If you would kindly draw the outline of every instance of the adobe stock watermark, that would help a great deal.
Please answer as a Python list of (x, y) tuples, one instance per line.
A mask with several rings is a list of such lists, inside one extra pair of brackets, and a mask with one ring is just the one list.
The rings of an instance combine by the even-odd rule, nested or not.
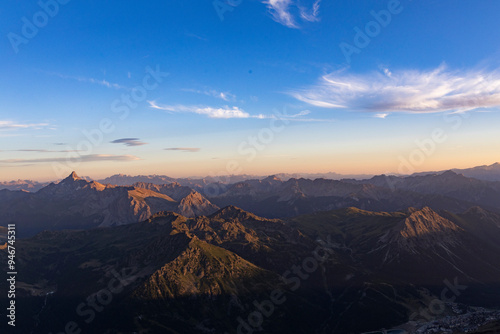
[[(428, 158), (437, 152), (438, 147), (446, 142), (449, 138), (448, 132), (440, 126), (433, 129), (428, 137), (423, 139), (416, 139), (414, 142), (416, 147), (407, 155), (399, 155), (398, 158), (399, 162), (397, 170), (397, 173), (401, 175), (411, 175), (415, 173), (418, 167), (423, 165)], [(461, 113), (443, 114), (444, 123), (451, 124), (449, 130), (457, 131), (463, 125), (463, 120), (469, 118), (469, 113)], [(393, 180), (388, 176), (390, 172), (384, 173), (387, 184), (392, 191), (396, 190)]]
[[(412, 174), (416, 171), (416, 167), (421, 166), (426, 160), (429, 157), (435, 153), (438, 146), (448, 140), (448, 134), (444, 132), (443, 128), (437, 127), (432, 131), (430, 136), (422, 140), (415, 140), (416, 148), (407, 156), (398, 156), (399, 164), (397, 171), (400, 175)], [(449, 131), (458, 131), (463, 124), (464, 119), (468, 119), (470, 116), (469, 112), (474, 110), (477, 103), (474, 101), (482, 101), (481, 91), (490, 89), (489, 88), (486, 83), (490, 81), (483, 78), (479, 85), (479, 92), (469, 100), (467, 104), (463, 104), (457, 111), (443, 114), (444, 123), (451, 124)], [(392, 191), (396, 190), (394, 183), (388, 175), (389, 173), (384, 173), (386, 181)]]
[(13, 32), (8, 32), (7, 37), (16, 55), (19, 51), (19, 46), (23, 44), (25, 45), (29, 43), (29, 41), (36, 37), (40, 29), (42, 29), (49, 23), (50, 19), (55, 17), (59, 13), (60, 5), (65, 5), (72, 0), (39, 0), (37, 3), (40, 8), (30, 19), (25, 16), (21, 18), (23, 24), (21, 28), (21, 34), (17, 34)]
[[(69, 174), (71, 171), (76, 169), (83, 160), (85, 156), (91, 155), (95, 148), (103, 144), (105, 136), (113, 132), (116, 127), (115, 121), (110, 118), (102, 118), (97, 127), (90, 129), (85, 129), (80, 132), (86, 138), (82, 140), (74, 147), (70, 145), (66, 146), (68, 152), (64, 163), (58, 162), (52, 162), (52, 168), (56, 175), (61, 178)], [(160, 66), (156, 64), (156, 70), (148, 66), (145, 68), (147, 74), (142, 78), (142, 84), (135, 87), (128, 93), (123, 93), (120, 98), (115, 99), (110, 106), (112, 112), (117, 115), (118, 119), (122, 121), (126, 119), (129, 115), (131, 110), (137, 108), (140, 103), (145, 101), (148, 96), (148, 92), (155, 90), (169, 74), (165, 72), (160, 72)]]
[[(315, 272), (324, 262), (326, 262), (334, 251), (335, 244), (331, 242), (330, 236), (327, 236), (326, 241), (318, 240), (319, 245), (314, 250), (311, 256), (304, 259), (300, 265), (294, 265), (288, 270), (283, 273), (281, 277), (283, 281), (287, 286), (289, 290), (293, 292), (298, 290), (304, 281), (308, 280), (311, 274)], [(264, 317), (270, 318), (278, 307), (286, 302), (285, 290), (277, 288), (271, 292), (268, 299), (261, 301), (254, 300), (253, 303), (255, 310), (249, 313), (246, 320), (240, 317), (237, 318), (238, 325), (236, 334), (251, 334), (257, 331), (259, 332), (263, 331), (262, 325), (264, 321)]]
[[(138, 278), (137, 272), (137, 268), (123, 268), (119, 273), (113, 269), (105, 275), (108, 276), (112, 276), (106, 287), (90, 295), (81, 303), (76, 307), (75, 311), (76, 315), (80, 317), (80, 324), (76, 321), (73, 320), (66, 323), (63, 331), (54, 334), (78, 334), (82, 333), (82, 329), (80, 325), (82, 322), (89, 324), (95, 320), (96, 314), (102, 312), (112, 301), (115, 295), (120, 294), (124, 289)], [(49, 334), (53, 334), (51, 331)]]
[[(251, 162), (257, 157), (258, 153), (266, 149), (275, 139), (275, 135), (281, 133), (290, 122), (290, 118), (294, 116), (287, 114), (286, 109), (284, 109), (283, 113), (275, 109), (273, 114), (270, 118), (269, 125), (260, 129), (255, 135), (249, 136), (238, 145), (237, 152), (241, 157), (246, 157), (246, 161)], [(203, 190), (203, 193), (208, 196), (216, 196), (225, 191), (232, 175), (239, 175), (243, 173), (243, 168), (237, 160), (233, 159), (228, 161), (225, 166), (225, 169), (220, 171), (217, 173), (209, 173), (209, 175), (214, 181), (206, 185)]]
[(224, 14), (227, 12), (231, 12), (244, 1), (242, 0), (214, 0), (212, 3), (215, 10), (220, 20), (223, 21), (224, 19)]
[[(406, 157), (400, 155), (398, 159), (400, 162), (398, 169), (398, 174), (412, 174), (416, 171), (416, 167), (421, 166), (427, 158), (434, 154), (439, 144), (442, 144), (447, 141), (449, 137), (443, 128), (439, 127), (434, 129), (429, 137), (421, 140), (415, 140), (416, 148)], [(461, 113), (459, 114), (445, 114), (443, 116), (445, 123), (452, 123), (451, 129), (455, 131), (459, 129), (463, 123), (463, 119), (469, 118), (471, 116), (467, 113)]]
[(436, 298), (432, 300), (429, 304), (427, 308), (420, 308), (418, 312), (411, 313), (409, 320), (414, 321), (420, 320), (429, 321), (442, 314), (446, 310), (445, 303), (454, 303), (459, 295), (468, 288), (466, 285), (460, 285), (458, 282), (458, 277), (455, 277), (452, 284), (447, 278), (443, 282), (446, 287), (441, 291), (440, 298)]
[(379, 11), (371, 10), (370, 13), (374, 20), (367, 22), (362, 30), (359, 26), (354, 27), (355, 34), (352, 43), (340, 42), (339, 47), (348, 65), (351, 63), (351, 58), (354, 54), (358, 54), (369, 45), (373, 38), (377, 37), (381, 33), (382, 29), (387, 27), (392, 22), (393, 16), (401, 13), (404, 9), (399, 0), (390, 0), (387, 4), (387, 8)]

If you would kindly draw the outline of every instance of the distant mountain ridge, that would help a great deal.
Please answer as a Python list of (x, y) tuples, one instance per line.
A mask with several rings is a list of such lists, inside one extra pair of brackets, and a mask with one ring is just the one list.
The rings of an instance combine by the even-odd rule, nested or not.
[(203, 188), (182, 185), (174, 181), (164, 184), (138, 182), (128, 186), (120, 186), (85, 180), (74, 173), (58, 183), (52, 183), (34, 193), (23, 191), (0, 190), (0, 211), (6, 222), (18, 221), (21, 230), (25, 228), (35, 233), (44, 229), (85, 228), (131, 223), (144, 220), (159, 211), (173, 211), (188, 217), (209, 215), (222, 207), (233, 205), (258, 215), (270, 218), (280, 218), (350, 207), (374, 211), (396, 211), (411, 207), (421, 208), (428, 207), (434, 210), (446, 210), (453, 213), (461, 213), (475, 205), (494, 212), (500, 212), (500, 183), (469, 178), (451, 171), (442, 173), (402, 177), (381, 175), (367, 180), (345, 179), (341, 180), (292, 178), (285, 181), (275, 175), (260, 179), (251, 179), (226, 185), (213, 195), (202, 194)]
[(17, 190), (23, 190), (33, 192), (35, 192), (49, 184), (49, 182), (41, 182), (29, 180), (18, 180), (14, 181), (10, 181), (0, 182), (0, 189)]
[(52, 183), (34, 193), (19, 191), (0, 190), (0, 213), (6, 222), (17, 222), (18, 233), (32, 234), (47, 229), (81, 229), (126, 224), (145, 220), (155, 213), (167, 210), (181, 213), (188, 217), (215, 212), (218, 208), (196, 191), (186, 188), (183, 194), (175, 194), (175, 199), (165, 194), (144, 187), (105, 185), (95, 181), (88, 181), (80, 177), (74, 172), (66, 178), (58, 183)]
[(387, 176), (377, 176), (367, 180), (357, 180), (349, 179), (337, 180), (317, 179), (313, 180), (305, 179), (291, 179), (284, 181), (275, 176), (271, 176), (261, 180), (249, 180), (230, 185), (221, 194), (214, 196), (208, 196), (209, 200), (220, 207), (228, 205), (235, 205), (262, 216), (276, 218), (336, 209), (348, 207), (355, 207), (366, 210), (379, 211), (396, 211), (413, 206), (420, 208), (427, 206), (435, 210), (447, 210), (453, 212), (462, 212), (471, 207), (478, 205), (493, 211), (500, 212), (500, 183), (477, 180), (461, 176), (451, 171), (447, 173), (431, 175), (407, 177)]
[[(96, 181), (103, 184), (110, 184), (120, 186), (130, 186), (136, 183), (151, 183), (159, 185), (172, 183), (176, 182), (183, 186), (188, 186), (198, 191), (203, 192), (203, 188), (212, 183), (227, 185), (254, 179), (259, 181), (269, 176), (245, 175), (231, 175), (219, 177), (203, 177), (175, 178), (164, 175), (139, 175), (135, 176), (120, 174), (116, 174), (106, 178), (97, 180)], [(284, 181), (303, 178), (308, 179), (316, 179), (320, 178), (334, 180), (352, 179), (357, 180), (367, 180), (378, 175), (362, 174), (341, 174), (333, 172), (325, 173), (280, 173), (273, 175)], [(486, 165), (463, 169), (451, 169), (454, 173), (462, 174), (467, 177), (488, 181), (500, 181), (500, 163), (495, 163), (491, 165)], [(10, 181), (0, 182), (0, 189), (17, 190), (23, 190), (35, 192), (49, 184), (49, 182), (41, 182), (29, 180)], [(415, 173), (409, 176), (419, 176), (431, 174), (442, 174), (448, 170), (440, 171)], [(92, 179), (88, 177), (82, 177), (90, 182)], [(408, 175), (399, 175), (399, 177), (404, 177)]]
[[(450, 170), (440, 173), (416, 175), (406, 177), (388, 176), (376, 176), (371, 179), (362, 181), (363, 184), (370, 184), (382, 187), (387, 187), (392, 189), (416, 192), (431, 195), (440, 195), (474, 203), (485, 207), (494, 208), (500, 208), (500, 181), (486, 181), (468, 177)], [(353, 183), (361, 183), (359, 180)]]
[[(461, 174), (467, 177), (474, 178), (481, 180), (490, 181), (500, 181), (500, 163), (498, 162), (491, 165), (485, 165), (462, 169), (454, 168), (450, 170), (456, 173)], [(412, 175), (414, 176), (424, 175), (431, 174), (440, 174), (446, 172), (447, 171), (432, 172), (428, 172), (416, 173)]]
[[(196, 186), (201, 187), (211, 183), (231, 184), (253, 179), (263, 179), (269, 176), (249, 175), (245, 174), (216, 177), (211, 176), (203, 177), (174, 178), (164, 175), (139, 175), (135, 176), (119, 174), (114, 175), (98, 181), (102, 183), (108, 183), (118, 185), (131, 185), (138, 182), (151, 183), (160, 185), (169, 183), (176, 182), (184, 186)], [(362, 179), (374, 176), (369, 174), (359, 174), (345, 175), (333, 172), (329, 172), (327, 173), (281, 173), (274, 175), (283, 180), (287, 180), (293, 178), (305, 178), (314, 179), (318, 178), (333, 179), (339, 180), (345, 178)]]

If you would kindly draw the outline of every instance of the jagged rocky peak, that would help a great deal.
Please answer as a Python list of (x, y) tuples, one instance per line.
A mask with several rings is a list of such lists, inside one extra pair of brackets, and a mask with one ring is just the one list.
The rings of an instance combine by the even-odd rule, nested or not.
[(78, 176), (74, 170), (69, 176), (65, 178), (62, 182), (71, 182), (73, 181), (84, 180)]
[(194, 201), (200, 201), (204, 200), (204, 197), (198, 192), (194, 190), (191, 190), (181, 201), (182, 203), (182, 201), (186, 203), (191, 203)]
[(102, 190), (106, 188), (106, 186), (98, 182), (94, 181), (90, 181), (78, 176), (74, 170), (71, 174), (60, 182), (59, 181), (58, 187), (63, 186), (63, 189), (74, 189), (89, 188), (101, 191)]
[(232, 205), (230, 205), (221, 209), (213, 214), (209, 216), (210, 218), (223, 219), (236, 219), (243, 220), (254, 219), (258, 219), (258, 217), (253, 214)]
[(179, 223), (184, 222), (188, 219), (182, 215), (179, 214), (171, 211), (160, 211), (160, 212), (153, 214), (146, 222), (159, 224), (161, 225), (166, 224), (170, 224), (178, 222)]
[(425, 207), (420, 210), (413, 208), (408, 209), (410, 215), (406, 218), (400, 231), (401, 236), (408, 238), (413, 238), (440, 232), (451, 231), (458, 231), (462, 229), (447, 219), (443, 217), (428, 207)]
[(406, 213), (408, 215), (392, 229), (387, 231), (378, 241), (383, 243), (388, 249), (383, 262), (390, 262), (399, 257), (404, 253), (418, 254), (424, 252), (424, 254), (431, 249), (443, 249), (447, 252), (451, 252), (454, 247), (458, 246), (463, 235), (464, 230), (453, 222), (443, 217), (428, 207), (421, 208), (423, 209), (409, 208)]

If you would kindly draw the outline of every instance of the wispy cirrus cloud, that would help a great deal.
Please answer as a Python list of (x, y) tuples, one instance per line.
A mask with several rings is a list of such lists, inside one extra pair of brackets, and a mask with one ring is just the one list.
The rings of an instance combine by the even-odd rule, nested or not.
[(148, 143), (142, 142), (141, 142), (139, 138), (120, 138), (122, 139), (117, 139), (110, 142), (110, 143), (119, 144), (123, 144), (127, 146), (138, 146), (145, 145)]
[(292, 0), (268, 0), (263, 2), (268, 5), (267, 6), (272, 16), (275, 21), (286, 26), (290, 28), (298, 28), (292, 15), (290, 12), (290, 7), (292, 4)]
[(172, 148), (165, 148), (164, 150), (171, 151), (175, 151), (192, 152), (196, 152), (200, 151), (200, 148), (181, 147), (180, 147), (176, 147)]
[(80, 152), (80, 150), (56, 150), (38, 149), (20, 149), (16, 150), (11, 150), (9, 151), (20, 152), (30, 152), (47, 153), (63, 153), (76, 152)]
[(300, 11), (300, 15), (303, 20), (310, 22), (316, 22), (320, 20), (319, 17), (319, 12), (320, 4), (321, 0), (316, 0), (313, 4), (312, 8), (308, 9), (303, 7), (299, 7)]
[(385, 68), (383, 72), (348, 75), (342, 71), (329, 74), (321, 77), (318, 84), (299, 90), (288, 92), (299, 100), (318, 107), (356, 111), (375, 112), (381, 118), (387, 117), (387, 113), (398, 112), (416, 113), (457, 112), (500, 106), (500, 70), (489, 71), (485, 70), (453, 71), (443, 65), (428, 71), (409, 70), (391, 71)]
[(3, 130), (27, 129), (31, 128), (32, 129), (40, 129), (50, 127), (50, 123), (24, 123), (9, 121), (5, 121), (0, 120), (0, 131)]
[(154, 101), (148, 101), (151, 108), (162, 110), (170, 112), (185, 112), (198, 114), (207, 116), (210, 118), (228, 119), (233, 118), (262, 118), (265, 116), (261, 115), (253, 116), (239, 108), (235, 106), (231, 107), (226, 106), (217, 108), (215, 107), (201, 106), (195, 106), (175, 105), (171, 106), (167, 105), (159, 105)]
[(58, 73), (53, 72), (49, 72), (43, 71), (43, 73), (45, 73), (49, 75), (58, 77), (63, 79), (67, 79), (74, 80), (79, 82), (95, 84), (109, 88), (120, 90), (130, 90), (130, 88), (116, 83), (109, 82), (108, 80), (102, 79), (97, 79), (89, 77), (75, 76), (66, 75)]
[(330, 122), (334, 120), (328, 119), (305, 118), (302, 116), (306, 116), (312, 113), (308, 110), (304, 110), (294, 114), (279, 114), (263, 115), (265, 114), (252, 115), (235, 106), (231, 107), (226, 106), (221, 108), (202, 106), (204, 107), (196, 106), (192, 106), (176, 105), (172, 106), (166, 105), (160, 105), (153, 101), (148, 101), (151, 108), (157, 109), (171, 113), (176, 112), (188, 112), (208, 116), (209, 118), (220, 119), (238, 118), (243, 119), (253, 118), (260, 119), (278, 119), (286, 121), (309, 122)]
[[(91, 155), (82, 155), (77, 158), (73, 157), (72, 159), (78, 159), (79, 162), (88, 162), (111, 161), (130, 161), (141, 160), (137, 157), (132, 155), (119, 155), (97, 154), (93, 154)], [(65, 162), (69, 161), (67, 157), (58, 157), (56, 158), (50, 158), (28, 159), (8, 159), (0, 160), (0, 164), (25, 164), (42, 163)]]
[(214, 97), (219, 98), (225, 101), (233, 101), (237, 98), (236, 97), (235, 95), (230, 93), (231, 92), (225, 92), (219, 91), (212, 89), (199, 90), (195, 89), (182, 89), (182, 91), (195, 93)]
[(319, 9), (321, 0), (316, 0), (309, 9), (297, 0), (266, 0), (262, 2), (266, 4), (273, 20), (289, 28), (299, 28), (296, 16), (301, 18), (303, 21), (314, 22), (319, 21)]
[(205, 42), (206, 42), (210, 41), (206, 38), (192, 33), (187, 32), (184, 34), (188, 37), (189, 37), (201, 40)]

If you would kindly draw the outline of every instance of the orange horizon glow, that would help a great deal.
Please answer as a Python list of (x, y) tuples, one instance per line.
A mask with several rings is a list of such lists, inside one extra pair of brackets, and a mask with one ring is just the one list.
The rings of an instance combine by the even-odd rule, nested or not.
[[(339, 163), (335, 166), (318, 168), (313, 166), (315, 161), (303, 161), (295, 163), (290, 163), (280, 167), (272, 164), (260, 165), (228, 159), (225, 163), (207, 164), (202, 168), (197, 164), (172, 163), (169, 167), (141, 166), (118, 167), (115, 163), (104, 166), (87, 166), (83, 164), (73, 170), (80, 176), (89, 177), (96, 180), (119, 174), (134, 176), (141, 175), (163, 175), (175, 178), (187, 178), (229, 175), (253, 175), (258, 177), (279, 174), (318, 174), (335, 173), (343, 175), (367, 175), (398, 174), (399, 164), (395, 167), (383, 162), (375, 163), (369, 166), (361, 164), (350, 165)], [(32, 168), (23, 167), (3, 169), (0, 182), (7, 182), (21, 180), (28, 180), (42, 182), (56, 181), (69, 175), (72, 170), (68, 169), (67, 173), (58, 178), (51, 165), (45, 165), (37, 169), (37, 174), (30, 173)], [(437, 160), (432, 163), (425, 163), (421, 166), (414, 166), (413, 173), (441, 171), (452, 169), (465, 169), (480, 166), (488, 166), (500, 161), (500, 159), (481, 160), (479, 163), (467, 161), (446, 162)], [(323, 165), (328, 165), (328, 159), (323, 159)]]

